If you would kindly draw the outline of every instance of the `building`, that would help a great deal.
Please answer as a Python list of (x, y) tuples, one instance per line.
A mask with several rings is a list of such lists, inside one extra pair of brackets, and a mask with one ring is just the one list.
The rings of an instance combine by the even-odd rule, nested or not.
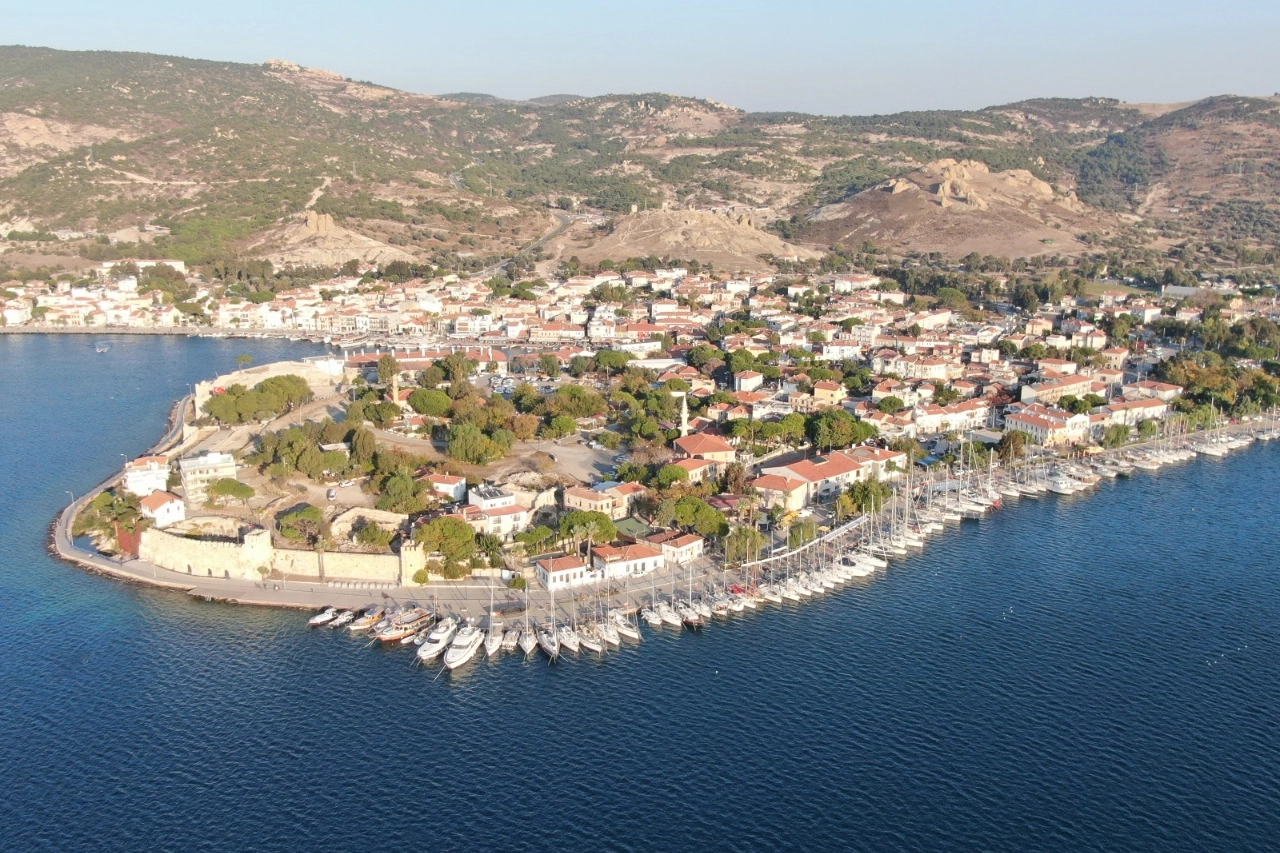
[(543, 587), (550, 591), (557, 591), (591, 583), (599, 578), (598, 573), (590, 570), (582, 559), (576, 556), (563, 557), (540, 560), (536, 563), (536, 575)]
[(754, 480), (750, 484), (761, 498), (763, 507), (769, 509), (780, 507), (789, 511), (800, 510), (805, 504), (809, 487), (806, 481), (777, 474), (767, 474)]
[(479, 532), (485, 533), (505, 539), (527, 528), (531, 515), (531, 510), (517, 503), (514, 496), (496, 487), (484, 485), (473, 488), (468, 491), (468, 505), (463, 513), (463, 519)]
[(757, 390), (763, 385), (764, 377), (762, 373), (756, 371), (746, 370), (734, 374), (734, 390), (741, 392), (748, 392)]
[(142, 516), (153, 520), (157, 528), (163, 528), (186, 519), (185, 505), (182, 499), (175, 495), (166, 491), (158, 490), (145, 497), (140, 502), (140, 511)]
[(613, 518), (614, 502), (613, 497), (590, 488), (578, 486), (565, 489), (563, 493), (563, 502), (566, 510), (577, 510), (591, 512), (601, 512)]
[(199, 454), (182, 458), (178, 461), (179, 472), (186, 500), (191, 503), (203, 503), (208, 497), (208, 486), (221, 479), (235, 479), (237, 472), (234, 458), (230, 453), (211, 451), (206, 451)]
[(168, 487), (168, 479), (170, 471), (167, 456), (145, 456), (125, 463), (122, 485), (124, 491), (144, 498), (155, 492), (164, 492)]
[(465, 477), (442, 474), (430, 474), (425, 479), (434, 492), (454, 502), (460, 502), (465, 499), (467, 492)]
[(606, 545), (593, 546), (592, 551), (593, 567), (603, 579), (611, 579), (644, 575), (657, 570), (665, 565), (666, 558), (663, 552), (659, 549), (647, 544), (636, 543), (622, 546)]
[(659, 547), (665, 559), (667, 567), (671, 568), (685, 564), (702, 556), (704, 552), (704, 538), (698, 535), (679, 531), (667, 530), (645, 538), (644, 542), (649, 545)]
[(712, 462), (723, 463), (733, 462), (736, 457), (735, 448), (725, 440), (717, 436), (704, 433), (696, 433), (677, 439), (674, 443), (674, 447), (682, 457), (704, 459)]

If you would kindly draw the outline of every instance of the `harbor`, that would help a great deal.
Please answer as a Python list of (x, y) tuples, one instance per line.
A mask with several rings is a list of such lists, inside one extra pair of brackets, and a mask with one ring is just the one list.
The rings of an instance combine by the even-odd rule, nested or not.
[[(931, 539), (963, 524), (1009, 510), (1020, 500), (1061, 499), (1087, 494), (1105, 480), (1145, 476), (1167, 466), (1186, 464), (1200, 457), (1215, 461), (1254, 443), (1280, 439), (1280, 429), (1272, 423), (1222, 428), (1191, 436), (1162, 438), (1146, 444), (1088, 456), (1031, 460), (1012, 467), (933, 472), (907, 479), (878, 513), (859, 516), (803, 546), (737, 566), (698, 571), (675, 569), (557, 597), (553, 591), (515, 591), (487, 584), (434, 585), (418, 591), (362, 589), (341, 583), (324, 592), (336, 600), (306, 619), (308, 630), (337, 630), (371, 647), (404, 648), (408, 663), (445, 672), (505, 656), (561, 661), (566, 658), (604, 656), (626, 645), (643, 643), (646, 634), (702, 632), (767, 609), (800, 610), (807, 603), (840, 596), (843, 590), (870, 583), (900, 560), (925, 551)], [(378, 600), (363, 607), (337, 603), (339, 594), (366, 594)]]

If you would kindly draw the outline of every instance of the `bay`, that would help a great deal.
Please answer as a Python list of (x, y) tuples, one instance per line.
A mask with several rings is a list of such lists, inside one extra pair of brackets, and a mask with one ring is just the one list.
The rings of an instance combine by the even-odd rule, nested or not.
[(72, 493), (91, 487), (161, 434), (171, 405), (189, 383), (230, 369), (241, 352), (263, 361), (319, 352), (317, 347), (273, 341), (119, 337), (100, 355), (87, 337), (0, 337), (0, 472), (0, 779), (0, 849), (99, 850), (347, 849), (392, 846), (559, 850), (1274, 850), (1280, 835), (1280, 537), (1272, 508), (1280, 477), (1280, 448), (1258, 445), (1221, 461), (1204, 460), (1102, 485), (1095, 495), (1020, 501), (980, 522), (965, 522), (874, 579), (799, 608), (770, 609), (692, 634), (657, 633), (604, 659), (480, 661), (450, 676), (413, 668), (404, 650), (369, 649), (341, 632), (307, 631), (302, 614), (212, 604), (86, 574), (47, 556), (47, 525)]

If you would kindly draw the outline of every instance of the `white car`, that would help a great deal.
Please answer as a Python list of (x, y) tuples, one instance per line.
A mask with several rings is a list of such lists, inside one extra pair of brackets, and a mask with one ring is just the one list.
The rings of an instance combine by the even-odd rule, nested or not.
[(345, 480), (338, 483), (339, 486), (344, 488), (349, 487), (354, 485), (354, 481), (350, 480)]

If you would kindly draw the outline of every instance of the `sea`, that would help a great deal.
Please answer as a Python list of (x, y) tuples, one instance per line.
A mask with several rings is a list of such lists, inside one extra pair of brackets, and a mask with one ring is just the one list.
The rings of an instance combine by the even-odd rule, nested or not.
[(93, 486), (162, 435), (172, 403), (192, 382), (228, 371), (243, 352), (258, 363), (320, 352), (300, 342), (116, 336), (103, 354), (87, 336), (0, 336), (0, 785), (0, 850), (101, 851), (491, 850), (498, 851), (1280, 851), (1280, 534), (1274, 510), (1280, 486), (1280, 445), (1256, 444), (1223, 460), (1203, 459), (1102, 484), (1094, 494), (1015, 501), (981, 521), (965, 521), (873, 578), (801, 607), (767, 608), (693, 633), (657, 632), (602, 658), (477, 660), (452, 675), (415, 667), (404, 649), (371, 648), (345, 632), (306, 628), (306, 614), (211, 603), (90, 574), (47, 555), (49, 523), (70, 498)]

